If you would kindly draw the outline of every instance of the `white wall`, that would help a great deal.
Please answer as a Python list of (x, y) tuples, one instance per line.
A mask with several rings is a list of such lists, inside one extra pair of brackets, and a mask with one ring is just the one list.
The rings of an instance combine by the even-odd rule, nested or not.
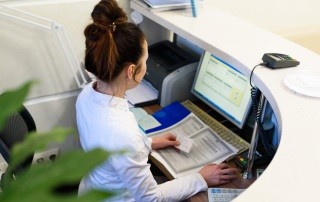
[(91, 17), (90, 14), (94, 6), (98, 1), (96, 0), (22, 0), (18, 1), (10, 1), (6, 2), (6, 4), (27, 12), (46, 18), (51, 19), (63, 25), (65, 32), (66, 32), (71, 44), (78, 59), (81, 60), (83, 56), (84, 50), (84, 36), (83, 34), (84, 28), (89, 22)]
[[(45, 46), (51, 39), (42, 39), (43, 36), (37, 26), (32, 30), (33, 26), (27, 26), (19, 21), (19, 23), (13, 23), (11, 27), (5, 31), (9, 32), (5, 38), (0, 38), (0, 43), (2, 46), (0, 57), (0, 66), (2, 74), (8, 72), (6, 79), (10, 81), (5, 83), (7, 85), (8, 83), (17, 84), (26, 79), (35, 78), (39, 81), (33, 88), (38, 87), (42, 89), (46, 92), (55, 85), (59, 86), (66, 81), (66, 84), (60, 92), (56, 91), (48, 97), (40, 97), (40, 100), (27, 100), (25, 104), (35, 120), (38, 132), (43, 132), (48, 131), (56, 127), (71, 127), (76, 129), (75, 110), (75, 103), (78, 93), (78, 86), (74, 87), (75, 91), (70, 92), (70, 84), (74, 85), (75, 80), (71, 78), (65, 78), (61, 75), (70, 75), (66, 65), (62, 65), (59, 58), (60, 51), (50, 51), (51, 47), (58, 44), (53, 43), (49, 46)], [(58, 23), (63, 25), (66, 34), (70, 41), (73, 50), (78, 60), (82, 61), (84, 50), (84, 38), (83, 33), (84, 27), (89, 23), (91, 10), (97, 1), (91, 0), (70, 0), (66, 1), (58, 0), (27, 0), (23, 1), (6, 1), (4, 4), (27, 12), (41, 17), (51, 19)], [(77, 148), (78, 140), (71, 135), (63, 144), (50, 147), (59, 147), (62, 151)], [(39, 46), (39, 50), (44, 56), (49, 55), (51, 57), (38, 57), (37, 51)], [(25, 37), (25, 27), (30, 28), (28, 33), (31, 37)], [(41, 44), (32, 49), (28, 44), (37, 44)], [(12, 62), (13, 60), (6, 56), (6, 55), (20, 62)], [(20, 30), (15, 32), (10, 35), (11, 30)], [(54, 78), (58, 82), (48, 82)], [(50, 63), (54, 68), (48, 68)], [(59, 71), (61, 76), (56, 76)], [(15, 74), (9, 73), (15, 70)], [(39, 77), (39, 71), (43, 73)], [(3, 84), (0, 90), (5, 87)], [(35, 65), (39, 63), (44, 65)], [(0, 33), (1, 37), (4, 32)], [(1, 22), (5, 22), (4, 18)], [(23, 71), (25, 74), (19, 73)], [(54, 31), (48, 33), (50, 34), (54, 32)]]
[[(84, 41), (85, 39), (83, 33), (85, 26), (89, 23), (91, 19), (90, 15), (94, 6), (101, 0), (17, 0), (13, 1), (5, 1), (1, 4), (13, 6), (19, 9), (45, 18), (52, 19), (57, 22), (62, 24), (77, 57), (79, 61), (83, 61), (84, 53)], [(172, 37), (170, 33), (165, 29), (145, 18), (141, 26), (142, 30), (146, 33), (149, 43), (153, 43), (158, 41), (164, 39)], [(127, 12), (129, 20), (131, 11), (129, 4), (129, 0), (118, 0), (119, 5)], [(158, 30), (154, 33), (153, 30)]]
[(261, 27), (287, 38), (319, 54), (320, 54), (320, 11), (319, 13), (320, 4), (320, 0), (246, 0), (239, 1), (235, 0), (204, 0), (207, 1), (214, 1), (216, 5), (219, 9), (223, 10)]
[(320, 12), (318, 11), (320, 6), (320, 1), (316, 0), (267, 0), (243, 0), (239, 1), (229, 0), (205, 0), (208, 1), (214, 1), (217, 7), (221, 9), (229, 12), (244, 19), (269, 30), (272, 30), (278, 33), (286, 32), (288, 30), (292, 30), (301, 27), (311, 27), (320, 25)]

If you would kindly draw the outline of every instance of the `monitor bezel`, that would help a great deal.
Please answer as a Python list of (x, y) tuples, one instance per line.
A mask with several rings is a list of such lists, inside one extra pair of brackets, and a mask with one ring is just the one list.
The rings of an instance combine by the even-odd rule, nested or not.
[[(252, 99), (249, 99), (249, 103), (248, 103), (244, 113), (242, 122), (240, 122), (235, 119), (228, 113), (222, 110), (217, 106), (212, 103), (198, 92), (195, 89), (196, 82), (199, 75), (204, 58), (206, 53), (209, 53), (211, 57), (212, 56), (216, 58), (216, 59), (230, 67), (238, 72), (243, 75), (239, 70), (232, 65), (227, 62), (214, 54), (210, 52), (205, 50), (202, 54), (201, 57), (200, 62), (199, 62), (196, 74), (194, 78), (193, 84), (191, 89), (191, 93), (196, 97), (206, 104), (211, 108), (217, 112), (221, 115), (240, 129), (242, 129), (245, 124), (246, 123), (250, 113), (252, 105)], [(251, 87), (250, 90), (251, 92)]]

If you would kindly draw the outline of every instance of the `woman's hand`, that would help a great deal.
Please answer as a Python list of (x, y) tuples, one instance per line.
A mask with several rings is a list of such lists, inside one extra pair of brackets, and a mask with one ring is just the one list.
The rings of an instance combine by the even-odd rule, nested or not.
[(170, 133), (166, 133), (166, 134), (152, 138), (152, 146), (151, 144), (152, 149), (156, 150), (157, 149), (164, 148), (170, 146), (178, 146), (180, 144), (179, 141), (176, 140), (176, 136)]
[(237, 171), (239, 171), (235, 168), (232, 168), (230, 165), (223, 163), (219, 164), (210, 164), (203, 167), (199, 172), (203, 177), (207, 183), (209, 187), (222, 184), (227, 183), (236, 178), (237, 176)]

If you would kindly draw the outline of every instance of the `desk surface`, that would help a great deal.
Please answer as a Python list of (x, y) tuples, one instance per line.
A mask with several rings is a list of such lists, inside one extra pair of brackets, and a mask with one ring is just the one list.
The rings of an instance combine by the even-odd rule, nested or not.
[[(242, 176), (239, 169), (238, 177), (236, 179), (229, 183), (224, 184), (219, 186), (214, 186), (216, 187), (229, 188), (234, 188), (245, 189), (249, 187), (255, 180), (255, 178), (253, 178), (249, 180), (245, 180)], [(208, 198), (207, 191), (203, 192), (201, 192), (183, 201), (186, 202), (204, 202), (208, 201)], [(167, 177), (163, 182), (167, 181), (169, 179), (173, 179), (172, 175), (168, 171), (161, 163), (154, 158), (155, 157), (150, 156), (150, 158), (151, 162), (161, 170), (166, 176)], [(144, 109), (148, 114), (152, 114), (162, 108), (158, 105), (151, 105), (149, 106), (144, 107)], [(228, 162), (231, 166), (236, 167), (237, 167), (235, 161), (230, 161), (232, 162)]]
[(173, 11), (153, 13), (132, 3), (131, 7), (157, 23), (205, 49), (227, 60), (247, 77), (255, 65), (261, 63), (262, 54), (270, 52), (286, 53), (302, 63), (297, 67), (277, 70), (273, 70), (262, 67), (255, 69), (253, 77), (253, 81), (264, 94), (274, 110), (279, 123), (281, 134), (281, 141), (275, 156), (263, 175), (238, 197), (234, 201), (249, 201), (258, 197), (264, 201), (317, 201), (320, 197), (318, 189), (320, 182), (314, 179), (320, 179), (320, 160), (317, 156), (320, 152), (320, 126), (319, 122), (320, 106), (320, 99), (310, 98), (294, 94), (283, 85), (283, 78), (287, 75), (302, 69), (308, 69), (319, 72), (320, 64), (320, 56), (313, 52), (303, 47), (233, 16), (216, 9), (211, 1), (206, 1), (204, 6), (200, 9), (198, 18), (192, 18), (190, 13), (183, 11)]

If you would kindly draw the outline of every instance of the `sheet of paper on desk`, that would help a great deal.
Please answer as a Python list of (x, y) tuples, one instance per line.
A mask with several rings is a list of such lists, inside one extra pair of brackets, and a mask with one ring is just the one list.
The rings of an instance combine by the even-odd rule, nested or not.
[[(174, 8), (180, 6), (189, 6), (191, 5), (191, 1), (189, 0), (144, 0), (149, 6), (153, 8), (164, 7), (170, 7)], [(203, 3), (203, 0), (197, 0), (201, 3)]]
[[(185, 9), (189, 9), (191, 8), (191, 4), (190, 0), (175, 0), (177, 1), (171, 0), (155, 0), (157, 1), (151, 0), (152, 1), (144, 0), (131, 0), (131, 3), (133, 3), (137, 4), (142, 7), (152, 12), (158, 12), (172, 10)], [(200, 5), (203, 5), (204, 0), (198, 0)]]
[(175, 124), (165, 129), (147, 134), (151, 137), (159, 135), (170, 132), (178, 136), (183, 136), (192, 139), (193, 143), (189, 153), (182, 152), (178, 151), (174, 148), (170, 147), (164, 149), (158, 150), (153, 150), (151, 154), (154, 158), (164, 165), (164, 166), (170, 173), (174, 178), (185, 176), (189, 174), (197, 172), (205, 165), (209, 163), (220, 163), (224, 161), (230, 157), (236, 154), (238, 150), (219, 136), (209, 127), (202, 122), (198, 117), (191, 113), (186, 117), (182, 120)]
[(153, 116), (149, 115), (147, 116), (143, 117), (145, 118), (140, 119), (138, 123), (141, 128), (142, 128), (144, 132), (150, 129), (157, 127), (161, 125)]
[(139, 107), (134, 107), (130, 108), (130, 110), (134, 115), (137, 121), (139, 126), (144, 132), (150, 129), (157, 127), (161, 125), (154, 117), (150, 115), (143, 109)]
[(129, 110), (133, 113), (137, 121), (138, 121), (146, 116), (148, 116), (148, 114), (143, 108), (137, 107), (131, 107)]
[(133, 105), (135, 105), (148, 102), (153, 101), (158, 99), (158, 91), (148, 82), (144, 80), (142, 80), (142, 81), (136, 88), (126, 91), (125, 95), (129, 102)]

